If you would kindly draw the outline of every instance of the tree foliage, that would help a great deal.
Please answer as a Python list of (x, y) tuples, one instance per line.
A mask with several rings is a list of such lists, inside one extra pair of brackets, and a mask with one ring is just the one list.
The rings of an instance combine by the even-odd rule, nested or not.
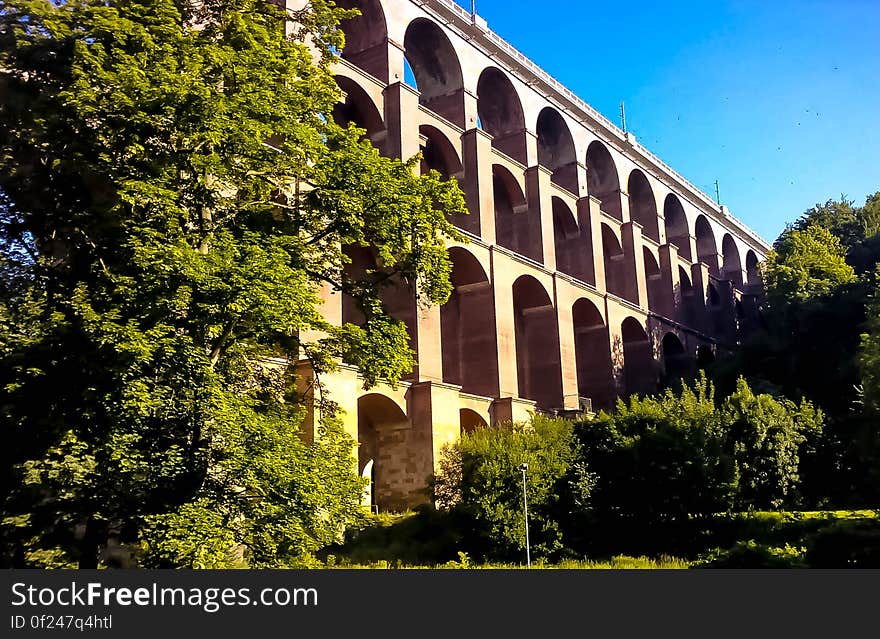
[(670, 388), (661, 396), (641, 398), (633, 397), (610, 414), (600, 413), (596, 418), (579, 425), (578, 433), (586, 467), (599, 478), (590, 500), (596, 517), (620, 517), (651, 521), (669, 520), (728, 511), (732, 509), (774, 508), (797, 501), (799, 468), (804, 447), (821, 433), (824, 416), (807, 401), (797, 404), (761, 393), (755, 394), (743, 379), (738, 380), (736, 392), (719, 402), (712, 384), (702, 375), (694, 384), (674, 393)]
[(854, 270), (845, 261), (846, 252), (839, 238), (823, 227), (812, 225), (803, 230), (791, 229), (784, 232), (774, 245), (774, 249), (768, 253), (763, 270), (763, 276), (768, 303), (772, 306), (789, 303), (807, 301), (828, 294), (838, 287), (855, 280)]
[(480, 429), (462, 436), (460, 442), (446, 450), (444, 464), (435, 481), (435, 488), (441, 507), (454, 510), (471, 522), (482, 541), (482, 550), (487, 556), (509, 559), (520, 559), (525, 553), (525, 521), (521, 464), (527, 463), (526, 484), (530, 523), (530, 542), (534, 556), (551, 556), (561, 551), (564, 545), (560, 528), (561, 521), (571, 513), (564, 512), (573, 499), (585, 504), (588, 500), (593, 478), (578, 464), (577, 447), (571, 422), (536, 415), (530, 423), (512, 425), (495, 429)]
[[(302, 409), (291, 362), (306, 356), (320, 375), (340, 357), (360, 367), (368, 385), (383, 377), (394, 383), (414, 365), (406, 328), (390, 317), (382, 302), (383, 287), (404, 283), (420, 301), (442, 303), (451, 291), (444, 237), (458, 237), (446, 216), (465, 213), (461, 191), (435, 174), (415, 176), (417, 157), (405, 163), (381, 157), (356, 127), (341, 128), (330, 115), (340, 95), (328, 66), (344, 43), (338, 23), (349, 14), (322, 0), (287, 16), (274, 3), (240, 0), (127, 2), (12, 0), (0, 12), (0, 334), (0, 410), (5, 445), (2, 454), (4, 564), (97, 566), (115, 544), (138, 545), (138, 558), (147, 565), (287, 565), (331, 540), (356, 511), (361, 487), (350, 462), (352, 442), (332, 418), (318, 424), (314, 435), (301, 431)], [(330, 326), (320, 315), (321, 287), (349, 295), (364, 313), (361, 325)], [(373, 246), (377, 268), (359, 274), (347, 268), (346, 246)], [(285, 16), (294, 33), (285, 38)]]
[(861, 347), (859, 359), (862, 383), (862, 391), (866, 409), (875, 416), (880, 415), (880, 271), (878, 271), (874, 292), (868, 306), (866, 332), (861, 335)]

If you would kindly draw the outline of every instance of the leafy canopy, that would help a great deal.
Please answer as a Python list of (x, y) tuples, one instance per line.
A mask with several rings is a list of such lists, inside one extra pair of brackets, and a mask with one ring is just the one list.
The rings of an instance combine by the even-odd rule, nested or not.
[[(447, 216), (466, 213), (460, 190), (434, 173), (416, 177), (417, 158), (404, 162), (381, 157), (357, 128), (335, 125), (331, 112), (340, 95), (330, 71), (334, 50), (345, 45), (338, 23), (351, 14), (321, 0), (293, 13), (257, 0), (137, 0), (133, 2), (10, 0), (0, 10), (0, 329), (0, 425), (5, 444), (2, 454), (4, 564), (94, 566), (114, 560), (107, 549), (121, 544), (147, 565), (284, 565), (301, 560), (327, 541), (357, 512), (361, 487), (351, 461), (352, 442), (333, 418), (333, 405), (325, 402), (315, 433), (300, 429), (303, 412), (292, 363), (307, 357), (320, 375), (341, 358), (359, 366), (368, 385), (383, 377), (394, 383), (414, 365), (406, 330), (382, 304), (384, 287), (400, 284), (425, 303), (442, 303), (451, 291), (444, 238), (457, 236)], [(363, 310), (360, 325), (331, 326), (321, 316), (321, 298), (328, 291), (346, 294)], [(364, 273), (349, 268), (346, 246), (374, 247), (376, 267)]]

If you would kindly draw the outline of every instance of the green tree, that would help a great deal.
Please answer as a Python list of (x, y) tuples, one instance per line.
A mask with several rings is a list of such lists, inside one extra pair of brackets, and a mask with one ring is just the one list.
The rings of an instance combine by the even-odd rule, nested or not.
[(859, 356), (863, 396), (866, 409), (876, 415), (880, 412), (880, 271), (878, 271), (875, 289), (868, 306), (866, 328), (866, 332), (861, 335), (861, 348)]
[(647, 522), (684, 519), (691, 515), (725, 511), (733, 506), (736, 489), (736, 478), (732, 459), (725, 452), (725, 427), (721, 413), (716, 409), (714, 389), (702, 373), (692, 386), (684, 385), (678, 393), (670, 389), (655, 397), (631, 397), (625, 402), (621, 400), (613, 413), (601, 413), (593, 419), (580, 424), (577, 431), (584, 462), (591, 473), (596, 475), (598, 481), (591, 497), (591, 506), (597, 519), (604, 520), (619, 518)]
[(853, 246), (865, 237), (859, 217), (858, 210), (855, 206), (855, 201), (849, 200), (842, 194), (839, 200), (828, 199), (824, 204), (818, 204), (804, 212), (792, 226), (795, 230), (805, 231), (812, 226), (819, 226), (829, 231), (840, 240), (842, 245), (846, 248)]
[(767, 300), (771, 308), (780, 307), (795, 302), (802, 302), (828, 294), (841, 285), (855, 280), (855, 273), (845, 260), (845, 249), (838, 238), (822, 226), (812, 225), (800, 230), (794, 228), (786, 230), (775, 243), (773, 250), (769, 252), (762, 268)]
[[(436, 175), (415, 176), (417, 158), (405, 163), (381, 157), (356, 127), (340, 128), (330, 117), (339, 94), (328, 65), (344, 42), (338, 24), (348, 14), (321, 0), (287, 16), (275, 4), (250, 0), (102, 2), (98, 0), (11, 0), (0, 11), (0, 421), (5, 445), (2, 452), (4, 564), (96, 566), (115, 543), (134, 548), (143, 565), (291, 565), (332, 539), (357, 511), (361, 486), (350, 465), (352, 443), (332, 417), (318, 424), (314, 435), (299, 430), (303, 410), (290, 362), (306, 356), (320, 375), (340, 357), (360, 367), (368, 385), (383, 377), (394, 383), (414, 365), (405, 326), (390, 317), (381, 301), (383, 287), (402, 282), (423, 302), (443, 303), (451, 290), (444, 237), (458, 237), (446, 216), (466, 213), (460, 189)], [(349, 295), (364, 311), (361, 325), (329, 326), (320, 315), (321, 286)], [(346, 246), (374, 246), (377, 268), (362, 275), (347, 270)], [(285, 38), (285, 16), (294, 32)]]
[(522, 559), (525, 551), (525, 524), (521, 464), (528, 463), (526, 484), (530, 522), (530, 540), (533, 556), (550, 557), (562, 551), (564, 544), (560, 524), (570, 513), (564, 511), (574, 501), (584, 505), (588, 500), (593, 478), (577, 462), (577, 443), (571, 422), (536, 415), (530, 423), (515, 424), (500, 428), (482, 429), (463, 435), (459, 443), (447, 449), (442, 469), (435, 481), (435, 491), (442, 507), (454, 510), (472, 524), (482, 553), (489, 557), (512, 560)]
[(727, 441), (726, 447), (734, 461), (738, 480), (736, 508), (777, 509), (785, 505), (795, 505), (800, 477), (799, 469), (802, 451), (810, 449), (820, 437), (824, 422), (824, 415), (806, 400), (797, 405), (789, 400), (779, 400), (768, 394), (754, 394), (744, 379), (739, 378), (735, 392), (724, 400), (722, 409)]

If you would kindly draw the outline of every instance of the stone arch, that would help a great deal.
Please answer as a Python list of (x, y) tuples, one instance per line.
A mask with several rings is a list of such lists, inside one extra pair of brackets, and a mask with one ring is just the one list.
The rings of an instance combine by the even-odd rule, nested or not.
[(448, 37), (437, 24), (425, 18), (417, 18), (408, 25), (404, 38), (404, 52), (414, 75), (420, 96), (419, 103), (442, 117), (463, 128), (465, 124), (463, 80), (461, 66), (455, 50)]
[(621, 324), (621, 335), (623, 351), (623, 371), (624, 391), (626, 395), (641, 394), (639, 395), (650, 394), (656, 390), (656, 374), (651, 341), (645, 329), (639, 321), (632, 317), (627, 317)]
[(590, 279), (590, 257), (582, 238), (575, 216), (566, 203), (561, 198), (553, 196), (552, 202), (554, 237), (557, 270), (585, 282)]
[(351, 123), (366, 131), (366, 135), (376, 147), (381, 150), (386, 136), (386, 128), (380, 110), (368, 93), (352, 79), (337, 75), (335, 78), (338, 85), (345, 94), (345, 100), (334, 105), (332, 116), (335, 122), (341, 126), (347, 126)]
[(537, 262), (543, 262), (543, 255), (540, 217), (529, 210), (526, 198), (519, 183), (510, 171), (497, 163), (493, 168), (493, 188), (495, 212), (496, 242), (500, 245)]
[(672, 307), (670, 296), (665, 286), (660, 267), (652, 251), (648, 247), (643, 247), (643, 257), (645, 272), (645, 279), (647, 291), (648, 305), (649, 310), (662, 315), (668, 316)]
[(637, 295), (633, 295), (633, 289), (626, 263), (626, 257), (618, 236), (608, 224), (602, 223), (601, 227), (602, 233), (602, 245), (604, 261), (606, 285), (607, 292), (634, 303), (638, 303)]
[(488, 277), (481, 264), (471, 252), (461, 247), (453, 247), (448, 250), (452, 268), (451, 281), (453, 290), (448, 301), (440, 307), (443, 382), (461, 386), (465, 393), (494, 397), (498, 395), (498, 365), (494, 297)]
[(402, 471), (406, 464), (412, 464), (417, 454), (410, 421), (404, 411), (392, 398), (380, 393), (369, 393), (360, 397), (357, 402), (358, 436), (358, 469), (360, 476), (369, 476), (371, 484), (364, 497), (370, 499), (369, 504), (381, 511), (399, 511), (411, 506), (416, 496), (411, 474)]
[(518, 94), (513, 84), (507, 75), (496, 67), (487, 67), (480, 75), (477, 88), (478, 106), (478, 115), (481, 128), (493, 136), (492, 146), (521, 164), (527, 164), (525, 121), (522, 105)]
[[(409, 336), (410, 346), (415, 351), (417, 347), (416, 334), (417, 314), (414, 290), (398, 276), (387, 277), (387, 271), (378, 264), (375, 248), (350, 244), (342, 249), (347, 261), (343, 269), (343, 279), (347, 282), (368, 282), (381, 287), (379, 297), (386, 311), (390, 316), (406, 325)], [(366, 320), (362, 309), (355, 298), (346, 293), (342, 299), (342, 322), (362, 326)]]
[(723, 278), (731, 280), (738, 288), (742, 289), (743, 285), (743, 269), (739, 251), (735, 241), (731, 234), (725, 233), (722, 240), (723, 270)]
[(601, 201), (601, 209), (619, 221), (623, 221), (619, 178), (617, 168), (612, 156), (605, 145), (596, 140), (589, 144), (586, 157), (586, 163), (588, 183), (588, 193)]
[(340, 27), (345, 35), (345, 44), (341, 57), (362, 70), (387, 84), (389, 80), (388, 36), (385, 15), (379, 0), (336, 0), (336, 6), (346, 9), (358, 9), (360, 14), (341, 23)]
[(541, 283), (531, 275), (521, 275), (512, 286), (518, 385), (518, 396), (536, 401), (538, 409), (543, 410), (563, 408), (560, 350), (557, 317), (551, 298)]
[(666, 238), (667, 243), (673, 244), (677, 246), (680, 255), (690, 261), (693, 261), (690, 238), (691, 237), (686, 217), (680, 201), (674, 194), (669, 193), (664, 201), (664, 214)]
[(421, 149), (423, 155), (420, 169), (423, 174), (432, 169), (438, 171), (444, 179), (457, 178), (461, 177), (463, 172), (462, 163), (458, 151), (445, 134), (435, 127), (428, 125), (420, 125), (419, 130), (420, 135), (426, 139)]
[(609, 334), (608, 329), (598, 308), (589, 299), (581, 298), (574, 303), (572, 311), (578, 391), (579, 397), (590, 398), (594, 410), (613, 408), (616, 399)]
[(691, 361), (687, 354), (684, 346), (678, 336), (671, 332), (667, 332), (664, 336), (661, 342), (661, 348), (666, 385), (668, 385), (677, 380), (688, 377), (691, 373)]
[(539, 114), (536, 127), (538, 142), (538, 163), (552, 172), (551, 181), (574, 194), (578, 195), (577, 156), (572, 135), (567, 124), (559, 112), (551, 107), (545, 107)]
[(463, 408), (459, 410), (460, 416), (460, 434), (471, 433), (479, 429), (483, 429), (488, 428), (488, 422), (477, 412), (471, 409)]
[(746, 264), (747, 284), (751, 287), (761, 288), (762, 282), (758, 258), (756, 254), (753, 250), (749, 249), (746, 255)]
[(660, 239), (659, 232), (659, 222), (656, 201), (654, 193), (646, 176), (640, 169), (634, 169), (630, 174), (628, 181), (628, 187), (630, 214), (631, 220), (640, 224), (645, 236), (659, 243)]
[(697, 247), (697, 253), (698, 261), (706, 264), (709, 268), (709, 273), (715, 276), (719, 276), (718, 254), (717, 245), (714, 233), (708, 220), (705, 216), (701, 214), (697, 218), (695, 224), (695, 235)]

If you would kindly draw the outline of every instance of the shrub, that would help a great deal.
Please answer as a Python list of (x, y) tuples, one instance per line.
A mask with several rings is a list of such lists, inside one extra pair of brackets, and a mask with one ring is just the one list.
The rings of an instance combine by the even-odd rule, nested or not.
[(521, 464), (527, 463), (527, 493), (529, 509), (530, 539), (533, 556), (537, 558), (558, 554), (563, 548), (559, 519), (563, 503), (587, 504), (592, 479), (575, 464), (578, 458), (572, 422), (535, 415), (530, 423), (497, 428), (479, 429), (463, 436), (458, 444), (448, 449), (435, 482), (435, 492), (440, 498), (443, 507), (455, 510), (471, 521), (485, 556), (504, 558), (521, 558), (525, 549), (525, 526)]
[(823, 414), (804, 399), (799, 406), (788, 400), (779, 400), (767, 394), (754, 395), (744, 379), (740, 378), (737, 383), (736, 391), (725, 400), (722, 410), (726, 433), (727, 449), (734, 461), (738, 482), (736, 505), (739, 509), (778, 508), (792, 502), (799, 479), (800, 448), (808, 439), (813, 440), (822, 430)]
[(579, 425), (577, 430), (586, 467), (598, 476), (598, 482), (591, 501), (596, 517), (619, 516), (653, 520), (683, 518), (690, 514), (724, 511), (732, 506), (735, 489), (735, 477), (732, 462), (724, 454), (724, 425), (714, 403), (713, 389), (704, 376), (691, 388), (686, 386), (677, 394), (668, 389), (662, 396), (645, 398), (631, 397), (628, 403), (619, 402), (615, 414), (600, 413), (597, 418)]

